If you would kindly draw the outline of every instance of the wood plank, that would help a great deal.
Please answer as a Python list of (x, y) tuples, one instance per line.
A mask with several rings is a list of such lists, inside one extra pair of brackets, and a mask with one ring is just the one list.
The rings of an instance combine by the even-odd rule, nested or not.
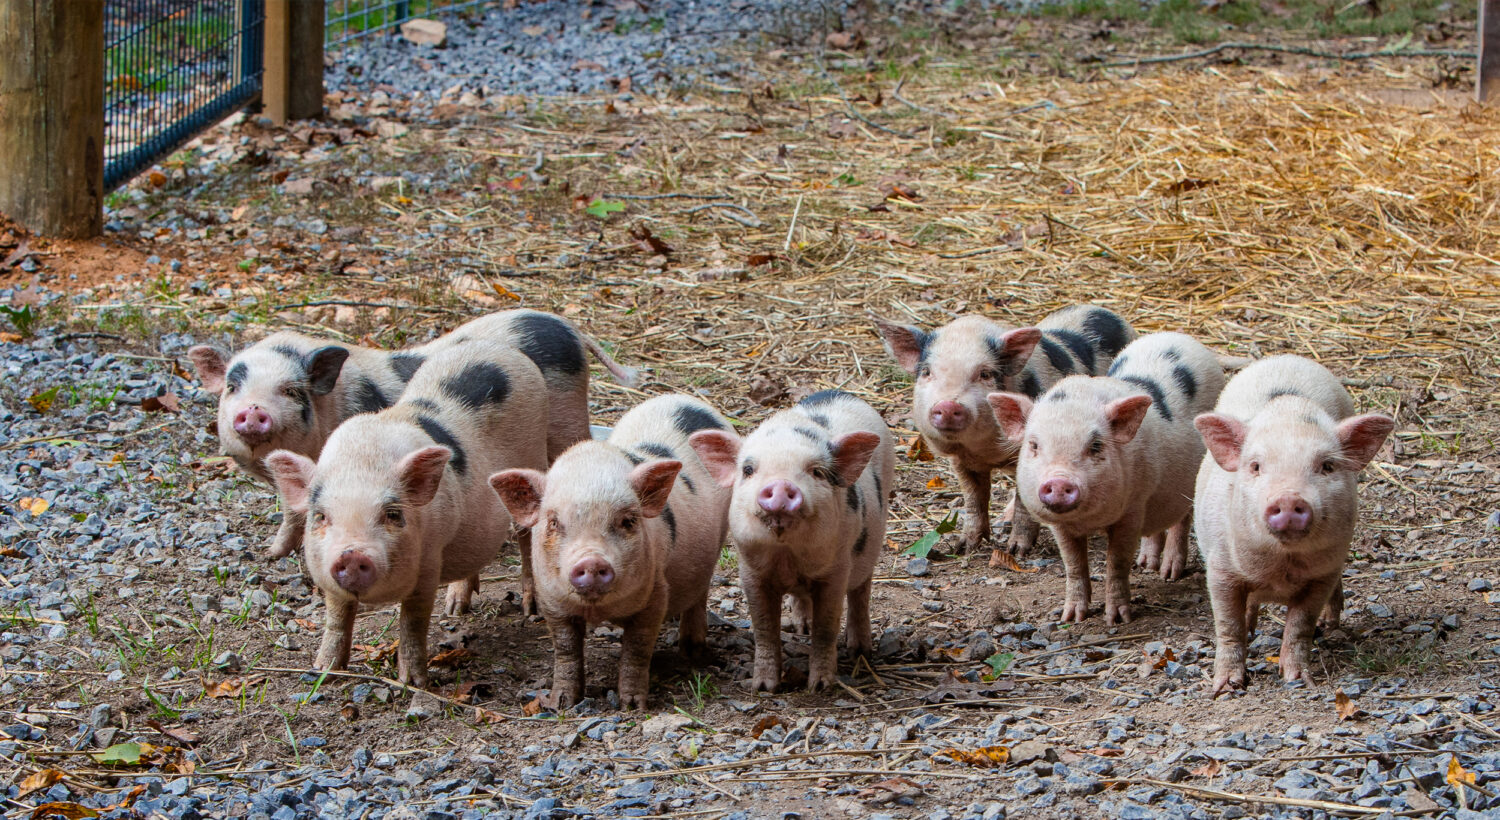
[(26, 2), (0, 2), (0, 210), (33, 232), (60, 237), (89, 237), (102, 233), (104, 122), (104, 0), (30, 0)]
[(323, 108), (323, 48), (325, 3), (321, 0), (265, 0), (264, 48), (265, 62), (262, 98), (266, 116), (279, 125), (289, 120), (321, 116)]
[(1493, 103), (1500, 98), (1500, 0), (1479, 0), (1479, 48), (1477, 98), (1481, 103)]

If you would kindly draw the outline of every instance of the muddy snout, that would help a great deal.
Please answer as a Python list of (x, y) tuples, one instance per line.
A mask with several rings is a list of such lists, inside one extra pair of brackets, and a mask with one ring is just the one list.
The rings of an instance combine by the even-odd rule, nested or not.
[(597, 556), (589, 556), (575, 563), (569, 573), (569, 581), (577, 593), (586, 597), (596, 597), (607, 593), (615, 578), (614, 568), (607, 560)]
[(1066, 478), (1051, 478), (1041, 483), (1038, 489), (1038, 496), (1041, 503), (1050, 511), (1056, 513), (1064, 513), (1072, 510), (1078, 506), (1080, 498), (1080, 489), (1076, 482)]
[(272, 417), (264, 409), (257, 405), (251, 405), (240, 410), (234, 417), (232, 426), (236, 434), (251, 447), (269, 441), (273, 425)]
[(356, 596), (368, 591), (374, 584), (377, 578), (377, 571), (375, 563), (369, 556), (359, 550), (349, 549), (341, 553), (329, 569), (331, 575), (340, 588)]
[(761, 511), (760, 516), (768, 525), (776, 529), (784, 529), (802, 509), (804, 498), (800, 489), (793, 482), (778, 479), (770, 482), (763, 486), (757, 495), (757, 503)]
[(968, 427), (974, 418), (970, 410), (958, 402), (950, 400), (946, 400), (938, 403), (931, 408), (929, 415), (929, 420), (933, 428), (943, 433), (950, 434), (960, 432)]
[(1299, 495), (1288, 493), (1279, 496), (1268, 504), (1265, 510), (1265, 519), (1268, 529), (1281, 540), (1294, 540), (1305, 536), (1311, 528), (1313, 517), (1311, 505)]

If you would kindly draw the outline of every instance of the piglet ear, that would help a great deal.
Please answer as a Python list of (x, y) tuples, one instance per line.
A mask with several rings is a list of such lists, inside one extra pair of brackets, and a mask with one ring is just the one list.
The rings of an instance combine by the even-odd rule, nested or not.
[(489, 483), (509, 511), (518, 526), (529, 528), (534, 527), (539, 522), (541, 501), (545, 490), (546, 475), (538, 471), (529, 469), (510, 469), (493, 474), (489, 478)]
[(288, 450), (277, 450), (268, 455), (264, 460), (264, 464), (285, 504), (292, 511), (300, 513), (307, 511), (310, 486), (315, 468), (315, 463), (306, 457)]
[(931, 335), (914, 326), (900, 324), (872, 316), (871, 318), (889, 353), (906, 372), (915, 374), (924, 350), (931, 340)]
[(867, 431), (857, 431), (840, 437), (832, 442), (833, 460), (833, 468), (839, 477), (842, 485), (851, 485), (856, 482), (871, 459), (876, 449), (881, 443), (881, 436)]
[(217, 349), (206, 345), (198, 345), (189, 349), (187, 354), (206, 390), (216, 393), (222, 391), (226, 383), (227, 361), (223, 353)]
[(1017, 442), (1023, 438), (1028, 417), (1033, 408), (1033, 404), (1029, 398), (1021, 394), (998, 392), (987, 394), (987, 399), (1006, 438)]
[(344, 364), (350, 353), (345, 347), (334, 345), (317, 348), (306, 356), (305, 363), (311, 390), (314, 395), (326, 395), (334, 389)]
[(452, 449), (440, 446), (429, 446), (416, 451), (405, 457), (398, 466), (396, 472), (400, 482), (403, 497), (415, 506), (423, 506), (431, 502), (435, 496), (446, 468), (452, 456)]
[(1361, 470), (1373, 459), (1387, 437), (1394, 428), (1394, 421), (1389, 417), (1379, 414), (1369, 414), (1347, 418), (1339, 423), (1337, 430), (1346, 463), (1352, 471)]
[(640, 500), (643, 516), (649, 518), (655, 517), (660, 515), (674, 486), (675, 480), (682, 467), (682, 462), (675, 460), (656, 460), (641, 464), (633, 469), (629, 476), (629, 482)]
[(732, 487), (736, 479), (736, 464), (740, 447), (740, 440), (735, 434), (717, 430), (701, 430), (691, 435), (688, 442), (710, 473), (721, 487)]
[(1203, 438), (1208, 451), (1219, 466), (1229, 472), (1236, 472), (1239, 466), (1246, 433), (1245, 425), (1238, 419), (1223, 414), (1206, 413), (1196, 417), (1193, 423)]
[(1105, 407), (1105, 414), (1109, 424), (1112, 436), (1118, 444), (1127, 444), (1135, 437), (1151, 406), (1152, 400), (1148, 395), (1133, 395), (1112, 402)]
[(1007, 375), (1020, 373), (1042, 337), (1042, 333), (1038, 328), (1028, 327), (1008, 331), (1000, 337), (1001, 355), (1005, 363), (1005, 371)]

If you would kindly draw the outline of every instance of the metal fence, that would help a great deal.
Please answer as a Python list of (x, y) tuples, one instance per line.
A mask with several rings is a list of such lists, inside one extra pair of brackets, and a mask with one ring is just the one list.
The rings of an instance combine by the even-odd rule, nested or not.
[(105, 11), (105, 187), (112, 190), (211, 125), (254, 99), (260, 93), (263, 69), (263, 0), (107, 0)]
[(408, 19), (415, 17), (431, 17), (441, 13), (453, 12), (495, 4), (497, 0), (328, 0), (326, 7), (325, 30), (325, 44), (331, 47), (377, 33), (395, 28)]

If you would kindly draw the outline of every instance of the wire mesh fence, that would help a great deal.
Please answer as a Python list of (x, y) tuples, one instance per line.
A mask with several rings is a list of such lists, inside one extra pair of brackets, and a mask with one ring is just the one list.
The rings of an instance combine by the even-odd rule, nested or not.
[(254, 99), (260, 90), (263, 70), (263, 0), (107, 0), (105, 11), (105, 187), (112, 190), (207, 127)]
[(326, 6), (325, 29), (325, 44), (331, 47), (395, 28), (405, 21), (414, 17), (426, 17), (496, 4), (496, 0), (328, 0)]

